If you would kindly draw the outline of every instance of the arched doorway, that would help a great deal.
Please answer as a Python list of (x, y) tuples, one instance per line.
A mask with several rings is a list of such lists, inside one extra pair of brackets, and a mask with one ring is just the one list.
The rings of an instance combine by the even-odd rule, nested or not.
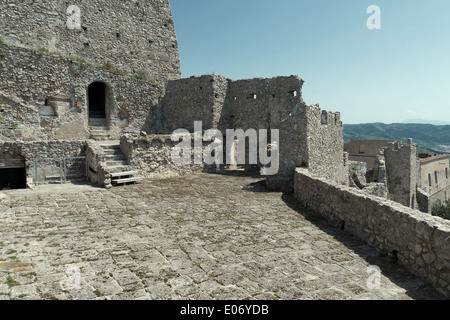
[(88, 86), (88, 110), (90, 119), (106, 119), (106, 99), (107, 85), (102, 82), (95, 82)]

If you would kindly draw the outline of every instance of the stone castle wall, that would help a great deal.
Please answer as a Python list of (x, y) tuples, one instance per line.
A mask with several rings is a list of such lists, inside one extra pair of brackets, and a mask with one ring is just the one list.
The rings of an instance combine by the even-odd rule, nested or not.
[(168, 82), (162, 104), (162, 108), (158, 116), (161, 120), (161, 126), (158, 133), (170, 134), (175, 130), (182, 128), (194, 133), (194, 121), (203, 121), (203, 130), (218, 128), (218, 123), (221, 116), (224, 105), (227, 91), (228, 81), (226, 78), (210, 75), (207, 76), (187, 78)]
[(385, 158), (387, 182), (387, 187), (390, 195), (393, 200), (411, 208), (417, 208), (416, 190), (419, 186), (420, 180), (418, 180), (419, 164), (416, 155), (416, 147), (412, 144), (412, 140), (408, 140), (408, 144), (405, 145), (400, 142), (393, 142), (383, 149)]
[(300, 202), (304, 206), (334, 222), (381, 252), (398, 259), (399, 263), (407, 268), (417, 275), (425, 279), (445, 295), (450, 296), (450, 222), (404, 206), (395, 202), (368, 195), (362, 191), (338, 184), (330, 180), (319, 177), (304, 169), (296, 169), (294, 181), (295, 196)]
[[(27, 185), (32, 186), (36, 184), (36, 164), (35, 160), (39, 158), (44, 159), (53, 158), (76, 157), (84, 157), (86, 142), (82, 141), (73, 140), (71, 141), (56, 141), (12, 142), (3, 142), (0, 146), (0, 169), (9, 168), (26, 168)], [(46, 160), (38, 162), (38, 180), (39, 184), (44, 184), (50, 182), (59, 182), (60, 168), (60, 164), (59, 160)], [(67, 160), (67, 175), (70, 181), (73, 174), (82, 179), (85, 177), (86, 168), (84, 160)]]
[(345, 167), (344, 161), (343, 134), (343, 125), (340, 117), (340, 113), (334, 113), (321, 110), (319, 106), (312, 106), (307, 109), (306, 117), (307, 123), (308, 165), (311, 172), (340, 183), (348, 185), (349, 181), (348, 176), (348, 171)]
[(280, 154), (280, 167), (279, 176), (292, 177), (295, 168), (302, 166), (311, 166), (318, 172), (333, 179), (341, 181), (345, 180), (344, 168), (342, 123), (339, 114), (326, 112), (326, 120), (322, 120), (322, 112), (318, 106), (307, 106), (302, 97), (302, 86), (304, 81), (297, 76), (285, 77), (278, 77), (270, 79), (260, 78), (236, 81), (213, 75), (194, 77), (169, 82), (161, 105), (162, 133), (169, 134), (176, 129), (183, 128), (193, 132), (194, 121), (203, 121), (203, 130), (214, 128), (219, 129), (225, 135), (227, 129), (241, 129), (245, 131), (249, 129), (278, 129), (280, 134), (279, 150)]
[[(204, 171), (215, 171), (215, 166), (210, 166), (203, 164), (198, 165), (194, 164), (194, 148), (193, 135), (191, 135), (191, 156), (192, 164), (175, 164), (172, 160), (172, 153), (174, 149), (179, 143), (178, 141), (172, 141), (172, 135), (146, 135), (142, 134), (126, 134), (121, 137), (120, 142), (120, 146), (122, 151), (126, 156), (133, 169), (139, 172), (139, 176), (150, 179), (159, 178), (165, 178), (196, 173)], [(199, 152), (203, 152), (208, 143), (202, 143), (202, 148)]]
[[(1, 0), (0, 5), (0, 39), (14, 46), (30, 48), (37, 50), (41, 48), (68, 56), (81, 58), (92, 64), (101, 65), (112, 64), (115, 69), (122, 70), (130, 74), (143, 76), (156, 82), (165, 83), (168, 79), (180, 79), (180, 60), (173, 18), (168, 0), (125, 1), (121, 0), (96, 1), (88, 0), (80, 0), (73, 2), (61, 0), (44, 1), (24, 0), (19, 1), (11, 0)], [(76, 5), (80, 10), (81, 29), (72, 29), (67, 26), (67, 22), (74, 12), (68, 12), (69, 5)]]
[[(76, 140), (87, 139), (90, 135), (88, 125), (88, 86), (95, 81), (107, 83), (107, 120), (109, 132), (112, 138), (118, 139), (125, 125), (130, 130), (154, 129), (156, 118), (156, 106), (163, 91), (162, 87), (128, 76), (119, 74), (84, 63), (52, 54), (0, 44), (0, 138), (4, 140), (19, 138), (25, 141), (42, 140)], [(54, 114), (49, 115), (46, 109), (52, 106), (53, 101)]]

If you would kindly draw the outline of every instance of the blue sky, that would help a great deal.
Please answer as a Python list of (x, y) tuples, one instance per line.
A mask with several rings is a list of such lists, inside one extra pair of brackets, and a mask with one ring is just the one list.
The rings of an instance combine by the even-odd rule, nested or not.
[[(450, 0), (420, 1), (416, 0), (177, 0), (169, 0), (172, 8), (180, 51), (182, 77), (215, 73), (233, 79), (298, 75), (306, 81), (303, 88), (303, 98), (307, 104), (320, 104), (322, 109), (341, 112), (344, 123), (401, 122), (410, 119), (438, 120), (450, 123)], [(366, 22), (371, 15), (366, 12), (369, 5), (378, 5), (381, 10), (381, 30), (368, 30)]]

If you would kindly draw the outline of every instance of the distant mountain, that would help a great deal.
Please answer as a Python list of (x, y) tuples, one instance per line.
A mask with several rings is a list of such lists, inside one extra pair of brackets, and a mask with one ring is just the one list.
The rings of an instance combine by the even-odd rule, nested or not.
[(390, 124), (378, 123), (370, 123), (366, 124), (344, 125), (344, 141), (348, 142), (353, 139), (375, 139), (398, 140), (402, 140), (406, 142), (407, 138), (412, 138), (414, 143), (419, 147), (428, 149), (437, 152), (450, 153), (450, 125), (413, 124), (399, 123)]
[(450, 122), (446, 122), (438, 120), (433, 120), (415, 119), (410, 119), (403, 121), (403, 123), (410, 124), (424, 124), (441, 125), (450, 125)]

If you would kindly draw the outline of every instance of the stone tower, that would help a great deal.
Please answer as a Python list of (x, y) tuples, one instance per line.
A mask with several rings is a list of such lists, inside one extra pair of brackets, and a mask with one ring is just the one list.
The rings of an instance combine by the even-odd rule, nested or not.
[(78, 0), (74, 1), (56, 0), (23, 0), (19, 2), (15, 0), (1, 0), (0, 5), (0, 39), (11, 45), (32, 49), (52, 52), (66, 56), (77, 58), (98, 66), (103, 66), (129, 74), (136, 75), (160, 83), (164, 83), (169, 80), (180, 78), (180, 60), (173, 18), (168, 0)]

